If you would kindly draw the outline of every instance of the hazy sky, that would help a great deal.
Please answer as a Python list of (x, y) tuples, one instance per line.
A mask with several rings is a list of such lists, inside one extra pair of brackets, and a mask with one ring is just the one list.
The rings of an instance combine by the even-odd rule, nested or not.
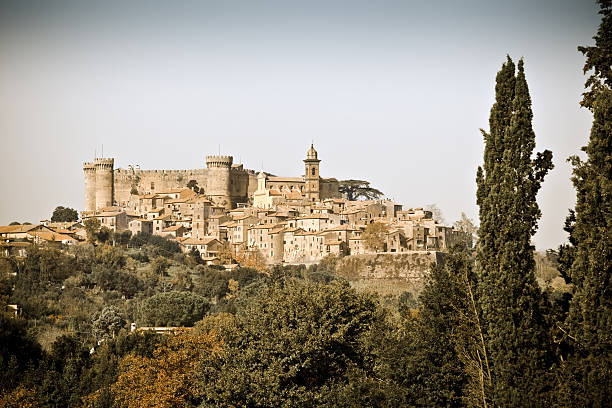
[(479, 128), (486, 128), (494, 94), (494, 79), (507, 53), (516, 61), (523, 56), (533, 104), (537, 150), (552, 149), (556, 168), (549, 174), (538, 197), (543, 215), (535, 241), (538, 249), (554, 247), (567, 239), (562, 227), (567, 211), (576, 202), (567, 159), (587, 143), (592, 115), (578, 105), (585, 78), (582, 73), (584, 59), (575, 47), (591, 44), (600, 20), (594, 0), (498, 1), (225, 1), (0, 1), (0, 133), (2, 152), (0, 163), (0, 224), (47, 219), (58, 204), (82, 210), (84, 203), (82, 161), (91, 160), (95, 152), (114, 157), (116, 168), (138, 163), (144, 169), (205, 168), (205, 155), (221, 151), (250, 168), (289, 177), (303, 174), (303, 159), (312, 139), (320, 155), (322, 177), (365, 179), (407, 208), (437, 203), (449, 223), (458, 219), (462, 210), (477, 220), (475, 176), (477, 166), (482, 163), (483, 143)]

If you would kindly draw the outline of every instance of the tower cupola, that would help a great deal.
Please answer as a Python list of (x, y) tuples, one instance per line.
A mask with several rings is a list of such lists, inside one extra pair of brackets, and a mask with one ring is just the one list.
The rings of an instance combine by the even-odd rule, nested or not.
[(307, 152), (307, 159), (310, 160), (317, 160), (318, 157), (317, 152), (314, 148), (313, 144), (311, 144), (311, 146), (309, 150)]

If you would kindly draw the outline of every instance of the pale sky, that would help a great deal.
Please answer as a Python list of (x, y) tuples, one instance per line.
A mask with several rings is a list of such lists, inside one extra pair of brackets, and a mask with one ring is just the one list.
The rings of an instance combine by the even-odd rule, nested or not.
[(491, 1), (83, 1), (0, 1), (0, 138), (2, 146), (0, 224), (47, 219), (58, 204), (83, 210), (84, 200), (82, 162), (93, 158), (94, 152), (115, 158), (115, 168), (137, 163), (144, 169), (184, 169), (205, 167), (205, 156), (222, 151), (249, 168), (286, 176), (303, 175), (303, 159), (312, 140), (320, 155), (322, 177), (364, 179), (407, 208), (437, 203), (449, 224), (458, 219), (462, 211), (477, 221), (475, 174), (485, 148), (479, 128), (488, 128), (488, 114), (494, 99), (494, 78), (508, 54), (516, 61), (523, 56), (533, 104), (537, 150), (552, 149), (556, 168), (547, 177), (538, 198), (543, 215), (534, 241), (538, 249), (555, 248), (567, 239), (562, 227), (568, 208), (574, 207), (575, 193), (570, 181), (571, 168), (565, 160), (587, 143), (592, 116), (578, 105), (584, 82), (584, 58), (575, 47), (590, 44), (600, 22), (597, 5), (592, 0)]

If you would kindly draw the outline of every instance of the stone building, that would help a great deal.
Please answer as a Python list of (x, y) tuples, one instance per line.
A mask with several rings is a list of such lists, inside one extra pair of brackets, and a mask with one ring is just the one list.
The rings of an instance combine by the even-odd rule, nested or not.
[(339, 197), (337, 180), (333, 178), (320, 178), (319, 173), (320, 160), (312, 144), (305, 160), (305, 175), (301, 177), (276, 177), (263, 174), (263, 180), (259, 180), (258, 189), (258, 177), (253, 170), (244, 169), (243, 164), (234, 164), (232, 156), (211, 155), (206, 157), (206, 168), (186, 170), (141, 170), (139, 166), (130, 166), (126, 169), (114, 169), (114, 158), (95, 158), (93, 162), (87, 162), (83, 164), (85, 190), (85, 212), (92, 212), (114, 205), (125, 207), (139, 199), (143, 201), (150, 200), (150, 209), (160, 206), (154, 202), (157, 193), (183, 189), (193, 180), (197, 186), (215, 205), (230, 209), (235, 208), (238, 203), (247, 203), (256, 191), (268, 197), (265, 202), (270, 207), (274, 200), (270, 199), (270, 194), (296, 201), (318, 201), (326, 198)]
[(127, 206), (133, 196), (151, 197), (158, 192), (184, 188), (192, 180), (196, 181), (198, 187), (217, 205), (230, 209), (240, 202), (247, 202), (250, 194), (256, 189), (256, 177), (254, 171), (244, 169), (241, 164), (233, 164), (233, 156), (206, 156), (207, 169), (177, 170), (142, 170), (137, 166), (130, 166), (126, 169), (114, 169), (114, 158), (97, 158), (92, 162), (86, 162), (83, 166), (85, 186), (85, 212), (92, 212), (112, 205)]
[(318, 155), (312, 144), (304, 161), (305, 167), (305, 174), (301, 177), (282, 177), (270, 176), (263, 172), (259, 173), (256, 178), (257, 184), (257, 188), (253, 193), (253, 206), (260, 208), (275, 208), (279, 203), (304, 202), (312, 203), (331, 198), (339, 198), (339, 183), (337, 179), (333, 178), (321, 178), (319, 174), (320, 161)]

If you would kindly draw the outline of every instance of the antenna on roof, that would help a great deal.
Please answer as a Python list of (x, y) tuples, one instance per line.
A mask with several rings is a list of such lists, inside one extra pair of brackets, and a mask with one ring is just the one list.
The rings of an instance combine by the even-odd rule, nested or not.
[(218, 154), (220, 157), (220, 144), (218, 145), (219, 147), (218, 146), (219, 151), (218, 149)]
[(104, 157), (103, 150), (103, 143), (102, 146), (102, 150), (101, 154), (102, 158)]

